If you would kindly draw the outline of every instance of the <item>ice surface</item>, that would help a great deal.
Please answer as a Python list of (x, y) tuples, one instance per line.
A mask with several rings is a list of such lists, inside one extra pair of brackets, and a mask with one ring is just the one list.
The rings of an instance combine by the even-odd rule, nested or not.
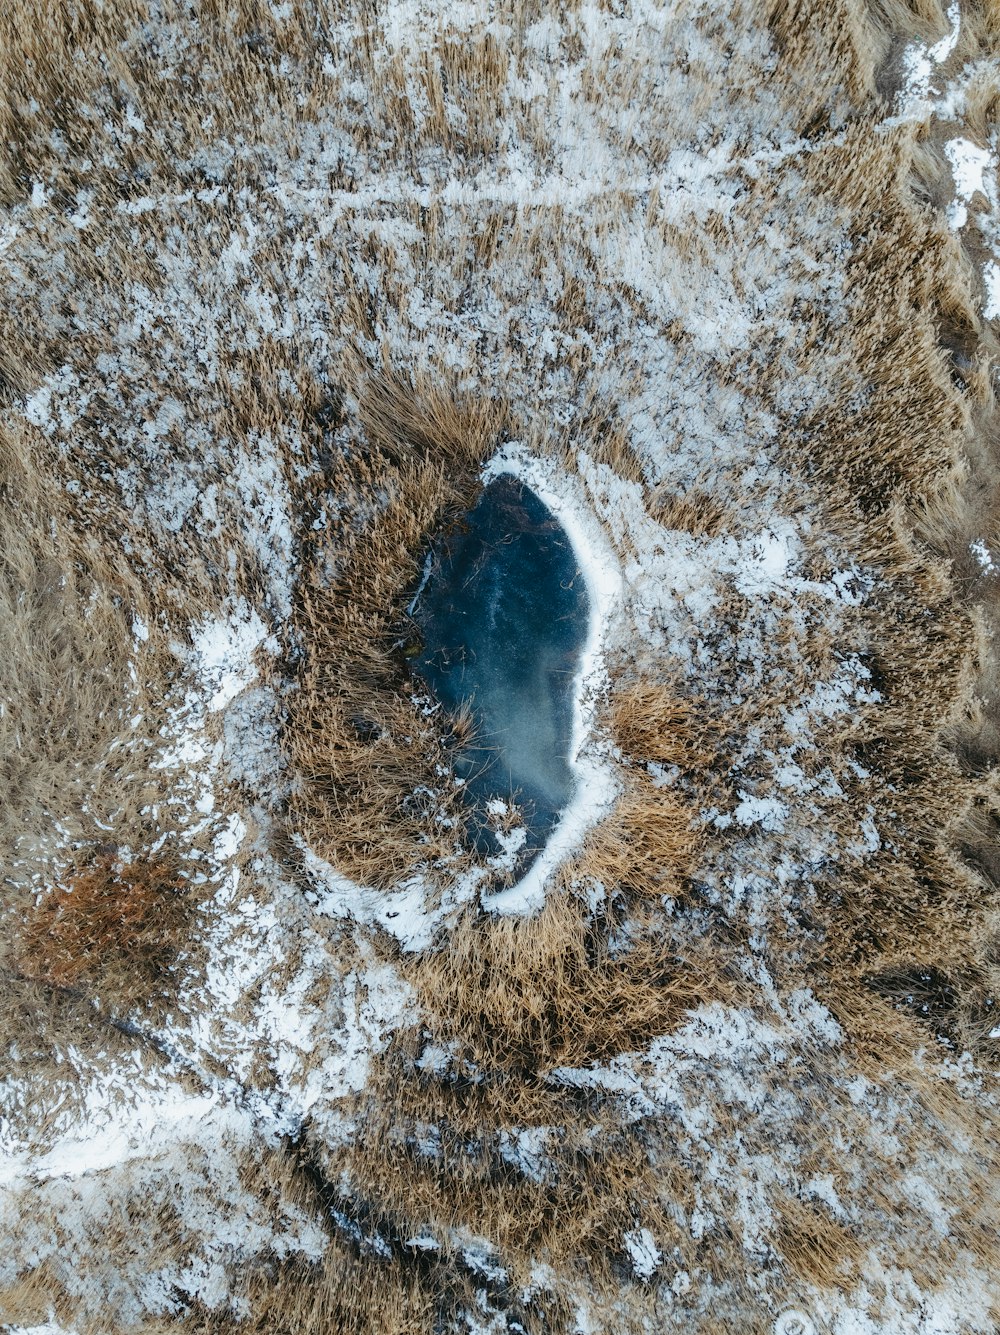
[[(476, 730), (472, 741), (459, 751), (455, 766), (468, 799), (484, 805), (499, 797), (517, 804), (526, 823), (525, 855), (537, 852), (574, 792), (570, 753), (580, 654), (587, 634), (588, 602), (585, 582), (569, 540), (556, 519), (524, 483), (507, 473), (490, 481), (464, 524), (436, 541), (431, 571), (412, 607), (425, 641), (414, 666), (449, 709), (469, 705)], [(481, 840), (494, 852), (498, 842), (480, 820)]]

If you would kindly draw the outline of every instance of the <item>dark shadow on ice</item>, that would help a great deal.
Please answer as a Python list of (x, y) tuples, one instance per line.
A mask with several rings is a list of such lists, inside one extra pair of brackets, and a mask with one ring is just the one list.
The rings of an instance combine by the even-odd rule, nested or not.
[(520, 870), (541, 849), (574, 791), (570, 761), (576, 681), (588, 628), (588, 597), (568, 536), (542, 502), (520, 481), (505, 473), (489, 483), (462, 525), (437, 540), (410, 610), (424, 641), (411, 664), (446, 708), (469, 707), (475, 731), (472, 743), (459, 748), (454, 766), (473, 809), (473, 830), (481, 852), (499, 850), (485, 817), (486, 804), (496, 798), (517, 802), (528, 835), (520, 861)]

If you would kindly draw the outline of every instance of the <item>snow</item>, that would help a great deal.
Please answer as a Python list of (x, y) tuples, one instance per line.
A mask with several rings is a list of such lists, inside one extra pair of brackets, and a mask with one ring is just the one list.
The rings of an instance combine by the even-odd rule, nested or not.
[(816, 1326), (808, 1314), (800, 1309), (788, 1309), (776, 1319), (773, 1328), (774, 1335), (817, 1335)]
[(433, 567), (433, 551), (428, 551), (423, 564), (420, 582), (407, 608), (407, 615), (412, 616), (417, 606), (430, 577)]
[(277, 444), (268, 434), (253, 432), (235, 460), (235, 476), (245, 516), (241, 535), (255, 552), (266, 581), (271, 608), (280, 617), (286, 618), (290, 615), (294, 559), (289, 491), (284, 476)]
[(983, 277), (986, 288), (986, 299), (983, 309), (984, 318), (992, 320), (1000, 319), (1000, 262), (991, 259), (984, 268)]
[[(1000, 317), (1000, 183), (997, 176), (1000, 171), (1000, 137), (993, 129), (985, 146), (963, 135), (954, 135), (944, 143), (944, 153), (952, 172), (956, 198), (948, 205), (946, 217), (949, 225), (956, 233), (973, 226), (987, 254), (981, 266), (984, 295), (982, 311), (984, 318), (990, 320)], [(947, 99), (935, 113), (945, 121), (959, 113), (953, 99)], [(978, 204), (970, 222), (970, 207), (975, 200)], [(975, 70), (969, 72), (970, 83), (974, 84), (977, 75)]]
[(932, 88), (931, 81), (935, 68), (946, 63), (957, 45), (961, 29), (961, 8), (959, 0), (952, 0), (947, 12), (949, 32), (936, 43), (928, 47), (918, 44), (907, 48), (903, 56), (904, 84), (899, 97), (900, 107), (900, 118), (915, 119), (921, 118), (930, 105), (932, 95), (936, 90)]
[[(207, 617), (192, 629), (192, 643), (203, 679), (210, 682), (214, 688), (206, 707), (212, 712), (222, 710), (255, 680), (257, 673), (253, 660), (254, 652), (268, 640), (266, 628), (258, 612), (249, 605), (244, 597), (233, 602), (227, 616), (221, 617)], [(276, 644), (272, 639), (267, 646), (276, 649)]]
[(436, 908), (429, 907), (432, 887), (423, 877), (417, 876), (392, 890), (382, 891), (364, 887), (344, 876), (307, 846), (298, 834), (294, 839), (301, 852), (304, 868), (311, 878), (314, 889), (313, 902), (318, 913), (369, 925), (376, 924), (396, 938), (405, 951), (423, 950), (432, 945), (441, 926), (454, 912), (474, 896), (479, 877), (471, 875), (455, 880)]
[(887, 1330), (899, 1335), (964, 1335), (968, 1332), (990, 1335), (994, 1329), (991, 1313), (995, 1296), (994, 1278), (972, 1265), (943, 1286), (929, 1291), (919, 1287), (911, 1274), (905, 1270), (883, 1267), (873, 1254), (863, 1261), (863, 1281), (852, 1290), (835, 1289), (811, 1295), (811, 1304), (816, 1316), (835, 1335), (883, 1335)]
[(984, 574), (990, 574), (995, 572), (996, 566), (991, 552), (982, 539), (977, 539), (969, 544), (969, 549), (979, 565)]
[(956, 229), (964, 226), (967, 218), (967, 206), (977, 192), (987, 199), (986, 173), (991, 163), (991, 152), (987, 149), (982, 149), (966, 138), (959, 137), (946, 142), (944, 150), (952, 169), (958, 201), (949, 211), (949, 222)]
[(123, 1110), (96, 1107), (90, 1110), (95, 1120), (74, 1128), (74, 1134), (60, 1141), (47, 1153), (26, 1159), (4, 1161), (0, 1169), (7, 1184), (25, 1175), (38, 1180), (54, 1177), (78, 1177), (116, 1166), (136, 1157), (158, 1157), (197, 1123), (210, 1123), (199, 1134), (208, 1131), (214, 1137), (236, 1125), (234, 1109), (218, 1109), (216, 1095), (155, 1099), (148, 1096)]
[(649, 1280), (662, 1263), (662, 1254), (656, 1246), (654, 1236), (647, 1227), (626, 1232), (623, 1236), (623, 1243), (630, 1258), (633, 1270), (640, 1279)]
[(746, 828), (758, 824), (766, 831), (782, 831), (789, 813), (786, 804), (775, 798), (754, 797), (740, 789), (739, 794), (741, 800), (732, 813), (737, 823)]
[(51, 1312), (49, 1320), (43, 1324), (30, 1326), (6, 1325), (2, 1328), (6, 1335), (76, 1335), (75, 1331), (57, 1323)]
[(536, 1183), (542, 1183), (551, 1178), (553, 1169), (547, 1151), (550, 1137), (558, 1134), (556, 1127), (539, 1126), (514, 1130), (503, 1130), (500, 1135), (500, 1151), (502, 1158), (520, 1171), (525, 1177)]

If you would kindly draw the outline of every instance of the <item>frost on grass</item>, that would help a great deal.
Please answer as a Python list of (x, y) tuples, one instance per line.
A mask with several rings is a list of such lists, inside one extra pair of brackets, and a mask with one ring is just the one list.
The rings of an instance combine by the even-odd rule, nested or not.
[[(224, 15), (156, 10), (140, 28), (96, 9), (69, 70), (23, 49), (42, 12), (0, 19), (11, 98), (2, 181), (4, 453), (17, 463), (21, 505), (4, 514), (16, 586), (1, 627), (13, 681), (1, 720), (13, 759), (3, 843), (12, 925), (83, 859), (170, 855), (192, 905), (192, 930), (156, 997), (111, 980), (56, 998), (13, 968), (1, 1115), (2, 1320), (146, 1329), (158, 1321), (266, 1322), (269, 1329), (632, 1330), (803, 1329), (968, 1332), (995, 1329), (995, 1105), (984, 1064), (997, 1034), (985, 981), (972, 1019), (948, 1016), (947, 1047), (892, 1006), (933, 963), (954, 991), (973, 967), (986, 890), (949, 852), (994, 801), (943, 749), (970, 699), (975, 624), (910, 529), (963, 482), (962, 437), (985, 420), (987, 333), (1000, 307), (994, 63), (977, 44), (975, 13), (953, 4), (919, 32), (883, 32), (853, 3), (785, 17), (742, 5), (636, 3), (620, 7), (355, 6), (332, 15), (301, 2)], [(403, 620), (427, 534), (488, 460), (526, 475), (585, 555), (595, 616), (577, 723), (578, 800), (528, 886), (463, 856), (446, 757), (384, 807), (382, 788), (440, 725), (433, 704), (385, 687), (370, 627), (391, 594)], [(495, 408), (476, 459), (443, 450), (451, 408)], [(632, 718), (625, 747), (608, 723), (631, 688), (666, 705), (660, 733)], [(391, 885), (362, 875), (399, 822), (415, 833)], [(352, 644), (316, 667), (323, 589)], [(303, 770), (304, 663), (327, 692)], [(328, 801), (322, 848), (295, 815), (312, 788)], [(984, 525), (964, 538), (963, 553), (990, 575), (994, 532)], [(943, 371), (937, 329), (960, 323), (963, 363)], [(350, 875), (335, 856), (357, 811)], [(960, 244), (981, 287), (960, 279)]]

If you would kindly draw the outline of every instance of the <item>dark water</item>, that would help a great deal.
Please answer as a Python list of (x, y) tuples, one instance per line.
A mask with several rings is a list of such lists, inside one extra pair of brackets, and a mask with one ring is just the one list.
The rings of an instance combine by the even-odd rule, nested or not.
[[(528, 834), (525, 855), (539, 850), (574, 790), (569, 755), (573, 721), (573, 690), (588, 626), (588, 601), (584, 581), (565, 532), (537, 496), (515, 478), (503, 474), (490, 483), (460, 529), (442, 536), (433, 548), (429, 576), (411, 611), (422, 633), (423, 648), (412, 664), (438, 699), (451, 709), (469, 703), (475, 727), (474, 741), (459, 751), (455, 767), (470, 802), (480, 810), (494, 797), (518, 803)], [(492, 852), (496, 847), (480, 814), (473, 822), (479, 847)]]

